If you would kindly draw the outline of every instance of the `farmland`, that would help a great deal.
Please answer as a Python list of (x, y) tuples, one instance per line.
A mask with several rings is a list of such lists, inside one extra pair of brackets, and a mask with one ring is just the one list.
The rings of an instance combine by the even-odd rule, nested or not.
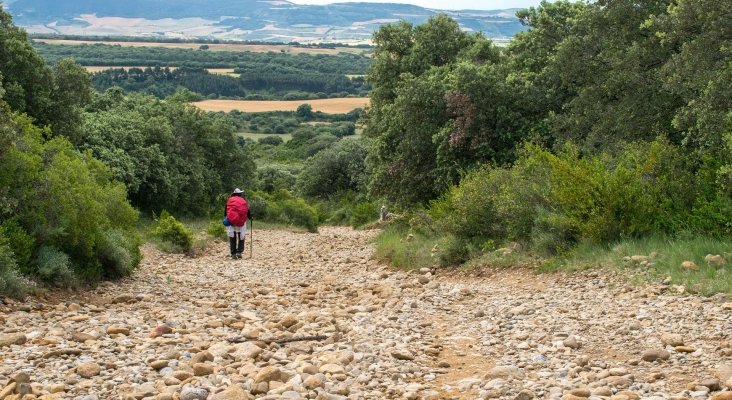
[[(207, 45), (209, 51), (242, 52), (250, 52), (263, 53), (276, 52), (295, 53), (312, 54), (335, 55), (342, 52), (348, 53), (359, 54), (364, 50), (360, 48), (342, 47), (333, 48), (305, 47), (295, 46), (284, 44), (280, 45), (270, 44), (238, 44), (230, 43), (220, 44), (212, 43)], [(200, 49), (203, 44), (197, 43), (144, 42), (124, 41), (95, 41), (56, 39), (34, 39), (35, 42), (57, 45), (85, 45), (104, 44), (113, 46), (132, 47), (144, 47), (149, 48), (153, 47), (177, 49)]]
[(301, 104), (306, 103), (311, 105), (314, 111), (318, 111), (330, 114), (339, 114), (346, 113), (358, 108), (365, 108), (369, 103), (369, 99), (360, 97), (358, 98), (342, 98), (307, 100), (283, 101), (256, 101), (234, 100), (206, 100), (193, 103), (197, 107), (205, 111), (220, 112), (218, 111), (228, 112), (235, 110), (247, 112), (295, 111)]

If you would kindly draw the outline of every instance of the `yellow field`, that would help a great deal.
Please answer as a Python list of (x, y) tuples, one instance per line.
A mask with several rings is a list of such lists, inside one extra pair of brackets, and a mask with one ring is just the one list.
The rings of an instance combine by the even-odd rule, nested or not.
[[(137, 68), (144, 69), (148, 67), (144, 66), (86, 66), (84, 67), (89, 73), (93, 73), (113, 69), (122, 69), (129, 70), (132, 68)], [(235, 73), (233, 68), (207, 68), (208, 72), (214, 74), (228, 75), (230, 76), (237, 77), (240, 75)], [(177, 67), (167, 67), (171, 70), (177, 69)]]
[(298, 106), (305, 103), (310, 104), (314, 111), (320, 111), (325, 113), (336, 114), (346, 113), (357, 108), (365, 108), (369, 103), (369, 98), (335, 98), (333, 99), (303, 100), (287, 101), (256, 101), (234, 100), (206, 100), (192, 103), (196, 106), (206, 111), (212, 111), (216, 112), (221, 111), (228, 112), (234, 110), (245, 112), (293, 111), (296, 111)]
[[(316, 48), (306, 48), (290, 46), (285, 44), (280, 45), (240, 44), (208, 44), (209, 51), (256, 52), (280, 52), (282, 51), (294, 53), (323, 54), (337, 54), (341, 52), (347, 52), (359, 54), (363, 49), (343, 47), (334, 49)], [(203, 44), (197, 43), (170, 43), (148, 42), (89, 41), (77, 40), (49, 39), (33, 39), (34, 41), (44, 43), (62, 45), (93, 44), (99, 44), (116, 45), (134, 47), (161, 47), (168, 48), (197, 49)]]

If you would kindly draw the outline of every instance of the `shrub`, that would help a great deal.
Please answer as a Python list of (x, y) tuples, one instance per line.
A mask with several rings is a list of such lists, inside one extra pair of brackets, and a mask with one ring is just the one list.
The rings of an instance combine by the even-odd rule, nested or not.
[(272, 193), (282, 189), (291, 190), (296, 181), (296, 177), (289, 169), (278, 166), (265, 166), (257, 169), (257, 185), (260, 190), (264, 190), (268, 193)]
[(5, 238), (0, 233), (0, 295), (4, 295), (18, 298), (22, 298), (25, 294), (25, 286), (18, 273), (16, 260), (12, 250), (5, 242)]
[(284, 142), (282, 138), (278, 136), (265, 136), (267, 137), (257, 139), (259, 140), (256, 141), (260, 144), (274, 145), (275, 146), (282, 144)]
[(51, 246), (43, 246), (39, 248), (36, 259), (38, 277), (47, 283), (54, 284), (66, 287), (72, 287), (77, 285), (77, 281), (70, 264), (69, 256), (63, 252)]
[(352, 212), (350, 219), (350, 224), (355, 228), (360, 227), (374, 221), (378, 219), (379, 215), (379, 210), (375, 203), (367, 202), (362, 202), (357, 204), (353, 207)]
[(31, 261), (32, 254), (35, 244), (34, 238), (22, 228), (17, 219), (17, 218), (6, 220), (0, 226), (0, 236), (5, 238), (4, 242), (12, 252), (15, 262), (19, 271), (26, 274), (31, 273), (32, 268)]
[(470, 259), (470, 250), (468, 244), (465, 240), (462, 240), (453, 235), (446, 235), (437, 242), (436, 248), (440, 266), (454, 266), (462, 264)]
[(102, 243), (98, 251), (98, 257), (101, 263), (104, 272), (105, 278), (116, 278), (130, 275), (139, 263), (141, 259), (141, 255), (139, 250), (140, 240), (139, 236), (135, 233), (118, 230), (111, 230), (104, 235)]
[(275, 202), (271, 205), (267, 216), (273, 216), (275, 221), (293, 225), (305, 227), (309, 232), (317, 232), (318, 224), (318, 215), (316, 210), (301, 198), (294, 198)]
[(227, 233), (224, 225), (223, 224), (222, 219), (218, 219), (210, 222), (208, 226), (206, 231), (210, 236), (217, 237), (224, 237)]
[(191, 249), (193, 242), (193, 233), (182, 223), (176, 219), (166, 211), (163, 211), (153, 224), (149, 232), (150, 236), (172, 245), (174, 251), (180, 251), (187, 252)]

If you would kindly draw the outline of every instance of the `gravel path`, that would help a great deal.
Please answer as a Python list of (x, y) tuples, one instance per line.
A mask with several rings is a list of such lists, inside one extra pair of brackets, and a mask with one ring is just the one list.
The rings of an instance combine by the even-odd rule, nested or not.
[(14, 399), (334, 399), (584, 399), (732, 399), (732, 303), (724, 296), (709, 298), (666, 294), (661, 285), (633, 286), (618, 276), (595, 271), (570, 275), (537, 275), (528, 270), (487, 270), (471, 274), (424, 269), (418, 272), (396, 271), (371, 260), (373, 232), (324, 227), (319, 234), (261, 231), (255, 234), (254, 259), (230, 260), (224, 257), (228, 245), (221, 241), (196, 259), (164, 254), (146, 246), (142, 266), (133, 277), (54, 301), (52, 296), (18, 303), (7, 299), (0, 303), (0, 400)]

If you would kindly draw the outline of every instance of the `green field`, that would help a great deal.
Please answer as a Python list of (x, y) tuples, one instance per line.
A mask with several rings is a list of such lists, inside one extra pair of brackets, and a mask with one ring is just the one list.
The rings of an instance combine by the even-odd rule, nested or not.
[(269, 136), (276, 136), (282, 138), (284, 142), (288, 141), (292, 138), (292, 134), (278, 134), (264, 133), (242, 132), (237, 132), (236, 134), (237, 136), (257, 141), (258, 139), (263, 138)]

